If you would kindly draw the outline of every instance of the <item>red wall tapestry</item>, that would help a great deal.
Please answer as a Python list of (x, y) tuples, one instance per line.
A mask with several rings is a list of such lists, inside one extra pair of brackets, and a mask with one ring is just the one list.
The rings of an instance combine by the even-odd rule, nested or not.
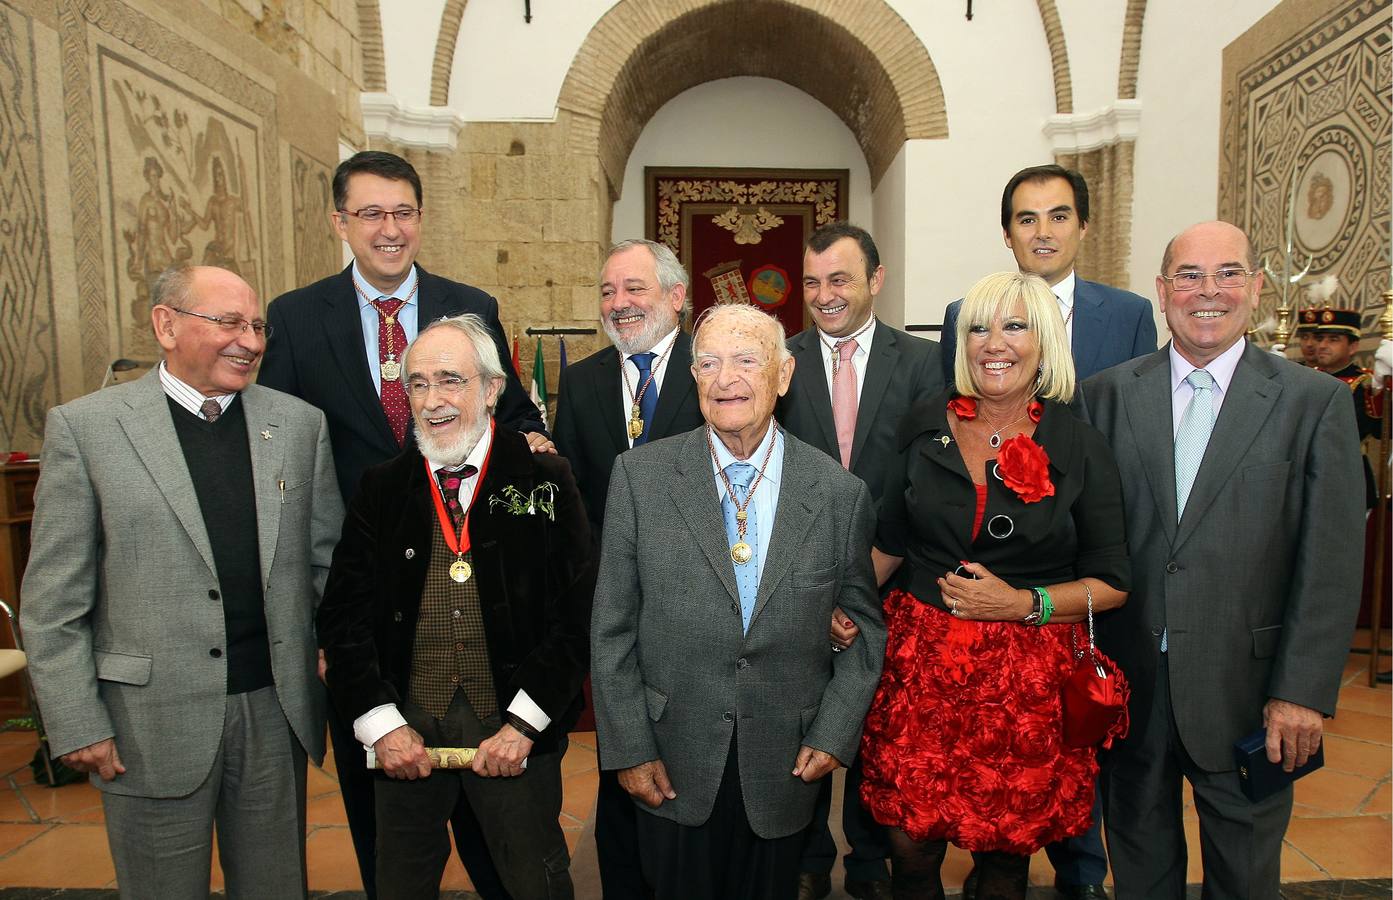
[(803, 243), (815, 228), (845, 218), (848, 170), (771, 170), (740, 168), (681, 169), (649, 167), (645, 169), (646, 197), (646, 237), (671, 247), (691, 275), (694, 316), (717, 302), (750, 302), (780, 319), (790, 337), (806, 326), (801, 287)]

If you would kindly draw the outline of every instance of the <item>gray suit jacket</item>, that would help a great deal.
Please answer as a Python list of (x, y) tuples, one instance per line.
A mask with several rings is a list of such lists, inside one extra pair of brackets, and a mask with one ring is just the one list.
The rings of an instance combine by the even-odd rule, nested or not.
[(1176, 520), (1169, 347), (1098, 374), (1083, 389), (1089, 418), (1111, 443), (1122, 476), (1134, 585), (1126, 606), (1099, 617), (1099, 645), (1122, 666), (1132, 687), (1130, 741), (1142, 739), (1153, 694), (1163, 628), (1168, 630), (1169, 683), (1175, 720), (1186, 750), (1204, 770), (1233, 769), (1232, 743), (1262, 726), (1262, 707), (1268, 698), (1283, 699), (1333, 715), (1360, 594), (1363, 504), (1362, 470), (1348, 391), (1341, 382), (1248, 345), (1221, 408), (1181, 521)]
[[(898, 457), (896, 438), (902, 418), (916, 400), (937, 396), (943, 389), (939, 345), (878, 322), (875, 328), (858, 407), (850, 470), (866, 483), (877, 509), (884, 493), (887, 476)], [(797, 365), (789, 390), (779, 403), (777, 416), (780, 423), (798, 437), (840, 461), (830, 394), (823, 362), (824, 349), (816, 328), (811, 326), (787, 342)]]
[[(21, 615), (31, 671), (53, 754), (58, 756), (113, 736), (127, 773), (97, 787), (112, 793), (159, 798), (187, 795), (205, 779), (220, 744), (226, 695), (226, 657), (213, 658), (209, 650), (226, 647), (224, 618), (210, 542), (157, 370), (140, 379), (92, 394), (49, 411), (34, 513), (31, 553), (22, 588)], [(288, 721), (312, 760), (323, 757), (324, 691), (318, 680), (314, 617), (343, 517), (323, 414), (299, 400), (253, 384), (242, 393), (253, 471), (266, 616), (277, 695)]]
[[(790, 774), (801, 744), (823, 750), (845, 763), (853, 757), (881, 669), (886, 635), (870, 564), (871, 504), (865, 485), (824, 454), (785, 433), (785, 453), (776, 519), (749, 630), (743, 634), (738, 592), (704, 428), (636, 448), (617, 457), (608, 498), (600, 570), (592, 618), (592, 680), (602, 768), (618, 770), (661, 758), (678, 797), (649, 812), (689, 826), (700, 825), (710, 817), (733, 734), (737, 734), (739, 772), (747, 814), (754, 831), (765, 839), (790, 835), (809, 823), (818, 789)], [(831, 653), (826, 626), (837, 604), (861, 626), (861, 638), (842, 654)]]

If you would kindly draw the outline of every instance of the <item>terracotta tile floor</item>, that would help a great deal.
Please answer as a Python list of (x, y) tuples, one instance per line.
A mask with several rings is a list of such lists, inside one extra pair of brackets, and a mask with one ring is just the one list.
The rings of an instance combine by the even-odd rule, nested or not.
[[(1294, 817), (1286, 837), (1283, 859), (1283, 880), (1289, 883), (1390, 877), (1393, 830), (1393, 693), (1388, 686), (1365, 687), (1367, 656), (1353, 652), (1346, 670), (1339, 717), (1327, 724), (1326, 769), (1297, 783)], [(115, 886), (98, 793), (85, 783), (54, 790), (35, 784), (27, 765), (36, 744), (31, 732), (0, 733), (0, 887), (107, 888)], [(321, 892), (358, 889), (358, 878), (331, 757), (323, 770), (310, 768), (308, 853), (310, 888)], [(598, 779), (594, 733), (573, 734), (563, 765), (564, 798), (561, 823), (575, 858), (577, 888), (594, 885), (593, 837), (586, 833)], [(945, 884), (956, 889), (971, 866), (968, 854), (951, 848), (944, 869)], [(441, 885), (446, 891), (468, 891), (471, 885), (459, 862), (453, 858)], [(1031, 881), (1038, 885), (1052, 884), (1053, 872), (1042, 852), (1031, 863)], [(1197, 822), (1187, 802), (1187, 826), (1193, 846), (1197, 845)], [(1190, 860), (1190, 881), (1200, 880), (1198, 852)], [(833, 898), (841, 898), (841, 874), (835, 873)], [(221, 888), (221, 874), (215, 870), (212, 888)]]

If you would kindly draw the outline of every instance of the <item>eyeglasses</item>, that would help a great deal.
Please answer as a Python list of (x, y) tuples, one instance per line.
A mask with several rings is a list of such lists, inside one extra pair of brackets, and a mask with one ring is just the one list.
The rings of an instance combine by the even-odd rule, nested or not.
[(433, 387), (442, 395), (448, 397), (456, 395), (466, 388), (469, 382), (478, 379), (478, 375), (465, 378), (449, 377), (433, 382), (422, 379), (410, 379), (405, 384), (405, 390), (411, 397), (425, 397)]
[(339, 209), (338, 212), (355, 217), (367, 223), (379, 223), (386, 217), (392, 218), (397, 224), (408, 225), (413, 224), (418, 221), (422, 214), (422, 209), (405, 207), (394, 210), (385, 210), (375, 207), (365, 207), (357, 210)]
[(1217, 288), (1239, 288), (1246, 284), (1249, 277), (1257, 273), (1244, 270), (1240, 268), (1224, 268), (1212, 273), (1193, 271), (1182, 271), (1173, 276), (1160, 275), (1177, 291), (1191, 291), (1199, 289), (1203, 285), (1205, 278), (1213, 276)]
[(272, 326), (263, 321), (249, 321), (238, 316), (213, 316), (176, 308), (170, 307), (177, 314), (197, 317), (216, 324), (224, 331), (242, 334), (249, 328), (260, 338), (269, 338), (273, 331)]

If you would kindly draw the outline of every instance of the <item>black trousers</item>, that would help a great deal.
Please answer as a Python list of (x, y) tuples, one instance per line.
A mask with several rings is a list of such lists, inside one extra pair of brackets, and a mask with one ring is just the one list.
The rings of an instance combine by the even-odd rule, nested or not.
[(700, 826), (683, 826), (671, 820), (640, 811), (638, 838), (645, 875), (659, 900), (793, 900), (797, 894), (798, 871), (804, 831), (776, 839), (760, 838), (750, 827), (740, 782), (736, 741), (733, 736), (711, 816)]
[[(365, 767), (363, 747), (353, 734), (352, 723), (343, 719), (330, 699), (328, 705), (328, 720), (330, 741), (333, 748), (341, 795), (362, 883), (367, 900), (376, 899), (376, 823), (374, 784), (377, 777)], [(450, 822), (459, 856), (477, 892), (485, 900), (511, 900), (489, 855), (478, 820), (469, 806), (465, 805)]]
[[(488, 824), (482, 833), (490, 855), (510, 895), (518, 900), (573, 900), (568, 848), (558, 820), (562, 801), (560, 764), (566, 748), (564, 739), (554, 753), (532, 753), (523, 774), (512, 778), (484, 778), (466, 770), (438, 770), (422, 780), (396, 780), (379, 774), (376, 786), (377, 846), (377, 894), (384, 900), (416, 900), (438, 896), (440, 881), (451, 850), (447, 827), (465, 810)], [(476, 746), (502, 727), (499, 713), (480, 721), (462, 691), (457, 691), (444, 719), (436, 719), (408, 701), (400, 705), (408, 724), (421, 734), (427, 746)]]
[(639, 856), (638, 833), (638, 811), (629, 795), (619, 784), (617, 771), (603, 769), (600, 774), (595, 813), (595, 835), (597, 859), (604, 900), (647, 900), (654, 895), (644, 879)]
[[(852, 850), (843, 860), (847, 881), (888, 881), (890, 877), (887, 861), (890, 854), (885, 827), (877, 823), (861, 802), (860, 791), (863, 776), (859, 754), (848, 767), (844, 783), (842, 817), (843, 832)], [(813, 814), (813, 820), (805, 831), (800, 867), (802, 872), (813, 874), (830, 874), (836, 860), (837, 848), (829, 826), (829, 820), (834, 780), (830, 775), (823, 779)]]

